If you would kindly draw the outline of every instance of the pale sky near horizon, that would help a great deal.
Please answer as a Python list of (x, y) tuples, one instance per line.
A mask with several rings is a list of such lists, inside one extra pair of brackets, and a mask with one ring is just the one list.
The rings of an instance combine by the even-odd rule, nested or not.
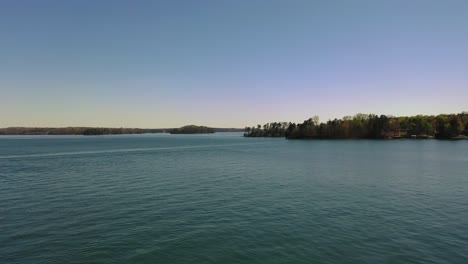
[(360, 113), (396, 115), (455, 113), (468, 110), (468, 1), (409, 0), (289, 1), (266, 0), (232, 1), (219, 0), (183, 1), (176, 0), (168, 1), (47, 1), (4, 0), (0, 2), (0, 127), (17, 126), (92, 126), (162, 128), (194, 124), (222, 127), (242, 127), (276, 121), (300, 122), (318, 114), (322, 121)]

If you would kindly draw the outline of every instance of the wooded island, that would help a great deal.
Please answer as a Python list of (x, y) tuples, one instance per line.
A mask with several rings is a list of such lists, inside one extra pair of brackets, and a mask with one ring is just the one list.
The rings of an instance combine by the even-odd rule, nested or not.
[(204, 126), (188, 125), (189, 126), (184, 126), (180, 128), (170, 129), (169, 132), (171, 134), (200, 134), (215, 133), (215, 129), (213, 128), (208, 127)]

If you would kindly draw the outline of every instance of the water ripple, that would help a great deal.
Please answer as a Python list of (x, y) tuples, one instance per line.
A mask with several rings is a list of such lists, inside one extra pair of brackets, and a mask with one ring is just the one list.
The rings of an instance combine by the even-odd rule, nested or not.
[(59, 153), (44, 153), (32, 154), (14, 155), (10, 155), (0, 156), (0, 159), (5, 159), (28, 158), (46, 157), (65, 156), (97, 154), (117, 153), (136, 152), (156, 151), (167, 150), (186, 150), (193, 149), (212, 148), (216, 148), (232, 146), (244, 146), (266, 144), (262, 142), (258, 143), (232, 144), (210, 145), (184, 146), (166, 147), (144, 148), (122, 149), (96, 150), (90, 151), (61, 152)]

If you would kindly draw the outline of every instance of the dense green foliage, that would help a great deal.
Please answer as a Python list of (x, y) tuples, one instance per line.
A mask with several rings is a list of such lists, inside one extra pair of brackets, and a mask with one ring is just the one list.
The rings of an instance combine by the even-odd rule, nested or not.
[(291, 139), (346, 139), (350, 138), (361, 139), (400, 138), (432, 138), (443, 139), (466, 138), (468, 135), (468, 111), (458, 114), (431, 116), (420, 115), (407, 117), (397, 117), (381, 115), (379, 116), (371, 114), (358, 114), (352, 117), (347, 116), (341, 119), (330, 120), (325, 123), (320, 123), (317, 116), (309, 119), (300, 124), (282, 122), (278, 123), (277, 122), (255, 127), (246, 127), (244, 136), (249, 137), (285, 137)]
[(174, 134), (200, 134), (211, 133), (215, 133), (215, 129), (208, 127), (204, 126), (188, 125), (189, 126), (184, 126), (180, 128), (171, 129), (170, 128), (169, 133)]

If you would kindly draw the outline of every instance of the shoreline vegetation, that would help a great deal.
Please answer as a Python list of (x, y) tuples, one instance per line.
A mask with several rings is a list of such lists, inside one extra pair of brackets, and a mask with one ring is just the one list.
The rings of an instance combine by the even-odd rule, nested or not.
[(302, 123), (280, 122), (268, 123), (262, 126), (258, 125), (255, 127), (246, 127), (244, 137), (283, 137), (287, 139), (399, 139), (403, 138), (418, 139), (468, 139), (468, 112), (463, 112), (458, 114), (442, 114), (435, 116), (423, 115), (396, 117), (392, 116), (368, 114), (357, 114), (353, 116), (346, 116), (341, 119), (328, 120), (327, 122), (320, 122), (318, 115), (310, 118)]
[[(186, 126), (179, 128), (146, 129), (134, 128), (115, 128), (93, 127), (68, 127), (58, 128), (36, 127), (16, 127), (0, 128), (0, 135), (116, 135), (137, 134), (160, 133), (183, 134), (196, 134), (205, 133), (228, 132), (243, 132), (245, 129), (233, 128), (212, 128), (200, 126)], [(179, 131), (184, 133), (176, 133)]]

